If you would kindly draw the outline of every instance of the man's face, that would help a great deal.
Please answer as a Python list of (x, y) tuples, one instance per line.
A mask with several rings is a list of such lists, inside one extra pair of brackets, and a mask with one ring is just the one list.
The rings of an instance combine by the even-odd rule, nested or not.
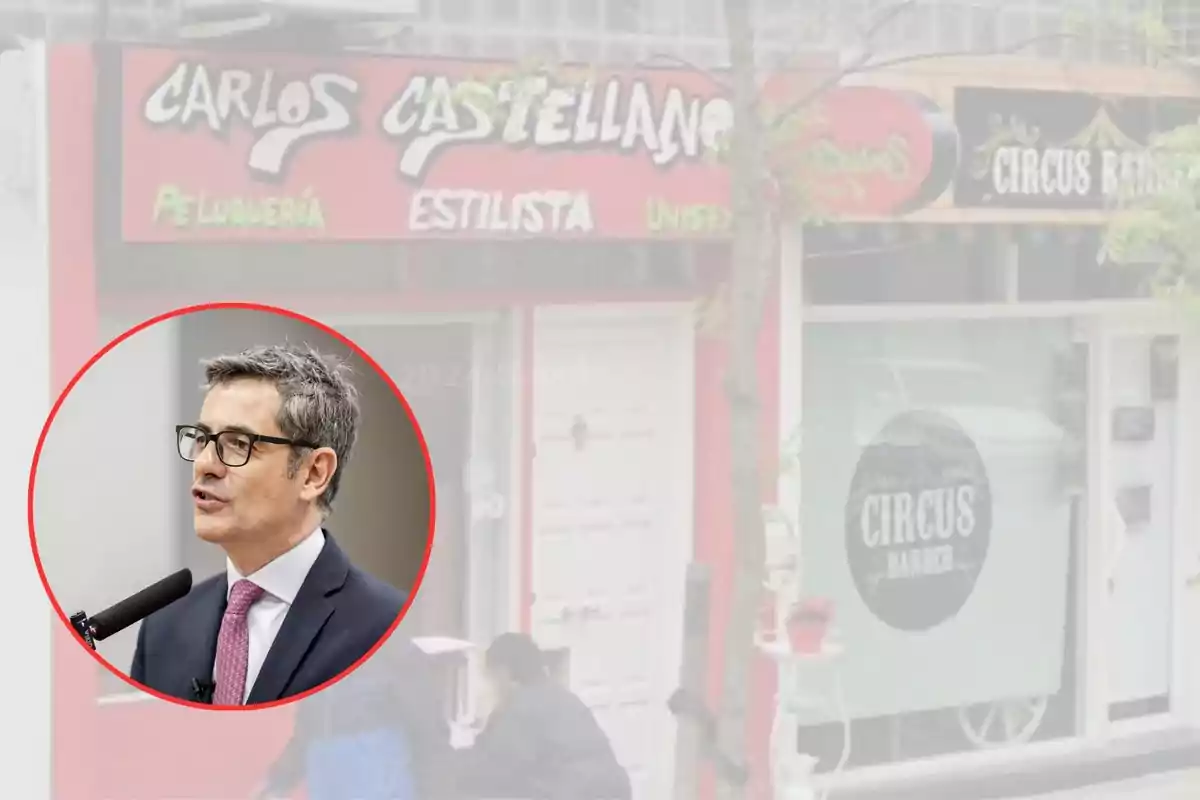
[[(300, 496), (304, 486), (303, 470), (289, 477), (289, 458), (292, 451), (288, 446), (258, 442), (252, 446), (248, 462), (241, 466), (229, 467), (218, 458), (215, 442), (209, 442), (194, 462), (193, 504), (195, 532), (202, 540), (223, 545), (271, 537), (303, 515), (307, 504)], [(200, 426), (213, 433), (229, 430), (279, 437), (283, 435), (276, 422), (281, 402), (279, 392), (270, 382), (254, 379), (242, 379), (213, 387), (206, 396), (198, 421)], [(241, 460), (227, 445), (226, 458), (234, 464)]]

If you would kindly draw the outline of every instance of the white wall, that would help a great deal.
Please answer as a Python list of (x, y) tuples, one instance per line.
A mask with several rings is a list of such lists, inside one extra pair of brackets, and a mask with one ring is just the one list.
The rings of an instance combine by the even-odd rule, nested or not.
[[(49, 584), (66, 615), (82, 609), (94, 614), (164, 576), (177, 567), (177, 556), (171, 524), (173, 474), (177, 470), (173, 434), (176, 387), (173, 379), (178, 325), (170, 321), (150, 327), (119, 344), (85, 374), (62, 404), (46, 439), (38, 471), (34, 509), (38, 547)], [(99, 644), (98, 651), (114, 666), (127, 672), (137, 636), (135, 626)], [(100, 336), (106, 343), (135, 323), (131, 320), (103, 319)]]
[[(10, 370), (1, 406), (7, 427), (6, 457), (0, 461), (0, 484), (4, 493), (0, 508), (0, 563), (7, 565), (0, 584), (0, 600), (10, 612), (6, 617), (6, 641), (22, 655), (0, 659), (0, 683), (11, 690), (5, 700), (3, 794), (11, 797), (46, 798), (50, 796), (51, 758), (50, 627), (54, 620), (34, 565), (26, 529), (26, 486), (34, 449), (50, 405), (49, 272), (45, 249), (44, 184), (40, 154), (19, 145), (28, 145), (40, 131), (42, 89), (41, 74), (44, 64), (40, 48), (32, 53), (10, 53), (0, 57), (0, 138), (0, 337), (11, 345), (4, 349)], [(33, 179), (14, 182), (11, 169), (28, 169)]]

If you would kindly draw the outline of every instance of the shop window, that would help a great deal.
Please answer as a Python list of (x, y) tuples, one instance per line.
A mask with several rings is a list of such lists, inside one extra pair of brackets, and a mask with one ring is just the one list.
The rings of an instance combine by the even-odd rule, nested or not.
[(1156, 269), (1155, 263), (1116, 265), (1102, 258), (1102, 230), (1092, 227), (1026, 226), (1011, 234), (984, 226), (978, 228), (902, 226), (898, 229), (872, 225), (853, 226), (835, 225), (805, 229), (805, 301), (814, 305), (847, 305), (881, 303), (1007, 303), (1015, 299), (1009, 296), (1008, 251), (1015, 246), (1017, 302), (1059, 302), (1150, 297)]
[(461, 23), (471, 21), (474, 10), (474, 0), (439, 0), (435, 7), (442, 22)]
[(684, 20), (685, 35), (696, 37), (716, 37), (721, 31), (723, 19), (723, 14), (721, 4), (722, 0), (695, 0), (687, 4), (687, 13)]
[(1081, 487), (1062, 480), (1063, 451), (1077, 444), (1063, 424), (1061, 369), (1075, 351), (1068, 320), (942, 320), (913, 322), (810, 323), (805, 327), (802, 472), (806, 502), (800, 511), (803, 592), (831, 599), (841, 656), (804, 667), (788, 694), (818, 691), (836, 670), (847, 706), (821, 704), (799, 719), (799, 750), (819, 757), (822, 771), (838, 763), (843, 743), (843, 718), (850, 718), (850, 769), (1069, 736), (1075, 731), (1075, 550), (1085, 498)]
[(518, 25), (520, 9), (520, 0), (486, 0), (485, 5), (491, 19), (507, 27)]
[(1118, 265), (1104, 259), (1102, 252), (1102, 231), (1097, 228), (1034, 227), (1020, 231), (1015, 239), (1018, 250), (1020, 300), (1028, 302), (1078, 301), (1098, 299), (1129, 299), (1149, 296), (1155, 269), (1154, 265)]
[(889, 303), (973, 303), (998, 302), (1001, 298), (1001, 282), (996, 278), (997, 264), (995, 240), (984, 231), (931, 230), (913, 226), (894, 228), (873, 225), (853, 226), (835, 225), (805, 230), (805, 294), (807, 302), (814, 305), (847, 305)]
[(560, 0), (527, 0), (528, 6), (529, 21), (533, 23), (534, 29), (543, 29), (557, 27), (561, 5)]
[[(904, 52), (928, 52), (937, 48), (936, 34), (937, 30), (936, 21), (940, 11), (939, 6), (916, 2), (906, 11), (897, 15), (889, 22), (879, 29), (876, 40), (880, 49)], [(886, 7), (877, 10), (870, 15), (868, 25), (874, 24), (881, 14), (887, 13)]]
[(1043, 10), (1036, 12), (1033, 16), (1033, 34), (1037, 41), (1032, 47), (1027, 50), (1028, 54), (1048, 58), (1054, 58), (1060, 56), (1063, 51), (1063, 35), (1067, 24), (1061, 9), (1057, 10)]
[(563, 4), (564, 15), (572, 28), (593, 32), (599, 23), (599, 9), (598, 0), (569, 0)]
[(682, 0), (655, 0), (645, 17), (643, 28), (646, 32), (666, 36), (675, 36), (681, 33), (685, 16), (688, 12)]
[(606, 28), (611, 31), (626, 33), (638, 32), (641, 28), (641, 20), (643, 12), (642, 3), (637, 0), (604, 0), (604, 9)]
[(1177, 42), (1183, 51), (1190, 56), (1194, 56), (1200, 52), (1200, 8), (1191, 0), (1161, 0), (1163, 19), (1170, 30), (1175, 34)]
[(970, 48), (972, 39), (971, 30), (974, 9), (973, 5), (957, 4), (945, 4), (939, 9), (938, 30), (939, 46), (947, 50), (956, 51), (966, 50)]
[(1003, 48), (1010, 48), (1020, 43), (1028, 41), (1034, 34), (1034, 25), (1028, 9), (1019, 7), (1012, 8), (1005, 6), (998, 13), (999, 18), (998, 33), (999, 45)]

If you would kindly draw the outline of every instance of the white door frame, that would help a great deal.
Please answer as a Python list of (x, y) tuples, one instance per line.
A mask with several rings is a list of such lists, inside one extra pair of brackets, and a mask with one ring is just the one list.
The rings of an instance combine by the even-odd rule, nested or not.
[[(1159, 307), (1120, 314), (1109, 313), (1093, 318), (1089, 339), (1096, 386), (1089, 407), (1094, 408), (1097, 426), (1089, 451), (1089, 476), (1094, 472), (1097, 482), (1089, 485), (1089, 500), (1095, 514), (1101, 512), (1096, 506), (1107, 499), (1111, 459), (1111, 421), (1113, 406), (1110, 389), (1112, 340), (1127, 337), (1179, 336), (1180, 342), (1177, 445), (1174, 453), (1172, 527), (1171, 659), (1168, 712), (1109, 723), (1108, 718), (1110, 700), (1105, 674), (1108, 667), (1107, 630), (1095, 630), (1097, 641), (1087, 649), (1089, 668), (1097, 673), (1089, 683), (1099, 691), (1089, 699), (1090, 712), (1095, 718), (1092, 730), (1099, 735), (1125, 735), (1179, 726), (1189, 719), (1189, 698), (1195, 693), (1195, 670), (1190, 668), (1186, 644), (1196, 621), (1187, 615), (1188, 581), (1196, 565), (1188, 556), (1196, 551), (1195, 534), (1191, 533), (1197, 520), (1192, 500), (1185, 487), (1194, 485), (1198, 455), (1190, 450), (1198, 420), (1187, 410), (1200, 408), (1200, 387), (1185, 379), (1199, 354), (1193, 340), (1189, 348), (1184, 323), (1170, 308)], [(1090, 548), (1096, 555), (1089, 558), (1089, 568), (1100, 573), (1106, 564), (1101, 548)], [(1101, 541), (1109, 541), (1108, 515), (1101, 513), (1097, 526), (1101, 529)], [(1104, 627), (1106, 614), (1089, 615), (1097, 620), (1091, 628)], [(1099, 585), (1097, 603), (1107, 603), (1107, 589)]]
[[(1194, 634), (1200, 624), (1200, 494), (1182, 489), (1178, 493), (1178, 529), (1182, 538), (1176, 559), (1180, 572), (1176, 577), (1182, 594), (1177, 607), (1176, 647), (1180, 652), (1182, 672), (1173, 703), (1185, 724), (1195, 727), (1200, 726), (1200, 639)], [(1200, 390), (1200, 327), (1186, 326), (1180, 340), (1180, 407), (1189, 411), (1179, 415), (1178, 429), (1182, 462), (1176, 483), (1181, 487), (1193, 487), (1200, 478)]]

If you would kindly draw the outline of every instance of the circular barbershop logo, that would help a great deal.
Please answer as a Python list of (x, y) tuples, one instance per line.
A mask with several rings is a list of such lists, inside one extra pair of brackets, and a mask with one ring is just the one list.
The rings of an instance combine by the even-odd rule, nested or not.
[(987, 556), (992, 524), (992, 497), (986, 470), (978, 449), (962, 427), (945, 415), (919, 410), (894, 417), (863, 452), (851, 484), (844, 521), (849, 568), (859, 594), (874, 615), (892, 628), (911, 632), (926, 631), (954, 617), (970, 598)]

